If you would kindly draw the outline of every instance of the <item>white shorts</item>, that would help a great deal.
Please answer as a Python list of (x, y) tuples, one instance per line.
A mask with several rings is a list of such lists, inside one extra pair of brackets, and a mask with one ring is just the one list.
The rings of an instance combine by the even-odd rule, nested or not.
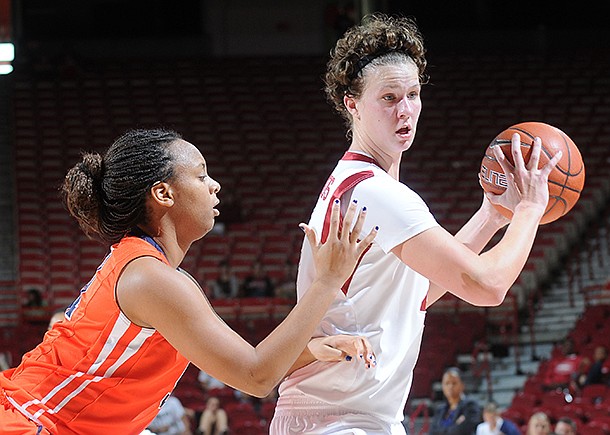
[(369, 414), (360, 413), (313, 400), (304, 397), (292, 396), (287, 397), (281, 396), (278, 401), (273, 419), (270, 426), (269, 435), (305, 434), (312, 435), (407, 435), (402, 423), (389, 423)]

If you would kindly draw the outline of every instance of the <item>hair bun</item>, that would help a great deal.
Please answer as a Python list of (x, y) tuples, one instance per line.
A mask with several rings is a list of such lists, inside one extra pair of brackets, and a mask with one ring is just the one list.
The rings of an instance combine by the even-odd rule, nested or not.
[(92, 179), (94, 185), (100, 185), (103, 174), (103, 160), (101, 155), (97, 153), (84, 153), (82, 159), (79, 165), (79, 168), (87, 177)]
[(82, 160), (71, 168), (66, 175), (62, 188), (63, 198), (64, 203), (69, 212), (77, 219), (81, 227), (87, 235), (91, 236), (98, 232), (98, 221), (97, 217), (103, 202), (101, 191), (101, 186), (103, 175), (103, 161), (101, 155), (97, 153), (84, 153)]

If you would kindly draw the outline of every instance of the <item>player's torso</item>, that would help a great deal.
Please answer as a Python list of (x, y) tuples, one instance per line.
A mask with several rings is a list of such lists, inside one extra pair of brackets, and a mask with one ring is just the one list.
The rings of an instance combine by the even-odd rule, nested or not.
[[(419, 351), (426, 312), (422, 308), (429, 285), (428, 280), (412, 270), (393, 254), (386, 252), (374, 242), (370, 249), (365, 253), (348, 283), (337, 296), (316, 331), (315, 336), (339, 334), (362, 335), (369, 339), (377, 356), (377, 368), (366, 370), (361, 363), (340, 364), (316, 362), (295, 373), (283, 386), (283, 394), (303, 393), (323, 401), (345, 407), (379, 415), (384, 419), (400, 421), (402, 417), (402, 407), (411, 384), (412, 371)], [(329, 179), (332, 183), (327, 195), (323, 191), (313, 212), (310, 222), (318, 234), (325, 234), (329, 203), (334, 200), (332, 185), (339, 187), (344, 180), (351, 180), (350, 186), (362, 170), (358, 164), (338, 165)], [(297, 288), (300, 296), (308, 287), (315, 273), (310, 249), (306, 242), (302, 249)], [(356, 196), (359, 204), (367, 205), (367, 195), (380, 194), (356, 188), (357, 183), (340, 195), (343, 208)], [(383, 229), (385, 221), (371, 223)], [(371, 401), (372, 396), (380, 399)]]
[(115, 246), (98, 269), (94, 277), (81, 291), (79, 296), (67, 311), (68, 319), (58, 323), (45, 337), (42, 343), (26, 355), (12, 377), (15, 401), (28, 413), (39, 418), (46, 425), (67, 423), (69, 428), (98, 433), (112, 420), (118, 425), (130, 414), (151, 414), (150, 419), (154, 418), (155, 409), (145, 410), (151, 397), (158, 397), (154, 409), (172, 388), (188, 364), (163, 337), (153, 329), (137, 327), (119, 309), (114, 296), (115, 286), (124, 267), (135, 258), (145, 255), (163, 259), (161, 255), (144, 242), (136, 240), (129, 241)]

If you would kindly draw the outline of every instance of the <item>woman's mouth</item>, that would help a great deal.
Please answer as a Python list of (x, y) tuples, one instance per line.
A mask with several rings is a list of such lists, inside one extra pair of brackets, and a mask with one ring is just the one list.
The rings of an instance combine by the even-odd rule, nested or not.
[(403, 136), (408, 136), (411, 131), (411, 128), (408, 126), (406, 126), (401, 128), (396, 131), (397, 134)]
[(403, 139), (407, 140), (411, 137), (412, 133), (412, 129), (408, 126), (409, 125), (405, 126), (396, 130), (396, 135), (397, 135)]

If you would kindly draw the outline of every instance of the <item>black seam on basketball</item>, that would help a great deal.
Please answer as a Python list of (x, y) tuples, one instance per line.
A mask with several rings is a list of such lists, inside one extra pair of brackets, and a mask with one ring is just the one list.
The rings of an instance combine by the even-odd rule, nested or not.
[(568, 143), (567, 143), (566, 139), (563, 134), (560, 134), (564, 142), (565, 148), (567, 149), (568, 161), (568, 165), (567, 172), (569, 175), (571, 168), (571, 161), (572, 163), (571, 154), (571, 150)]
[(569, 172), (569, 168), (568, 170), (564, 170), (559, 167), (560, 166), (556, 166), (555, 169), (559, 172), (569, 177), (573, 177), (579, 175), (582, 171), (583, 167), (581, 167), (579, 171), (575, 173), (573, 173)]
[(529, 132), (523, 129), (515, 127), (512, 127), (511, 130), (515, 130), (524, 134), (530, 138), (530, 139), (534, 140), (534, 136)]
[(564, 184), (559, 183), (552, 180), (548, 180), (548, 184), (552, 184), (554, 185), (559, 186), (563, 189), (561, 190), (568, 190), (579, 194), (583, 191), (571, 187)]
[(560, 203), (563, 205), (563, 210), (560, 216), (558, 217), (560, 217), (566, 214), (568, 210), (567, 209), (567, 201), (563, 198), (562, 197), (554, 195), (550, 197), (549, 202), (554, 199), (555, 201), (545, 212), (543, 216), (545, 216), (548, 214)]

